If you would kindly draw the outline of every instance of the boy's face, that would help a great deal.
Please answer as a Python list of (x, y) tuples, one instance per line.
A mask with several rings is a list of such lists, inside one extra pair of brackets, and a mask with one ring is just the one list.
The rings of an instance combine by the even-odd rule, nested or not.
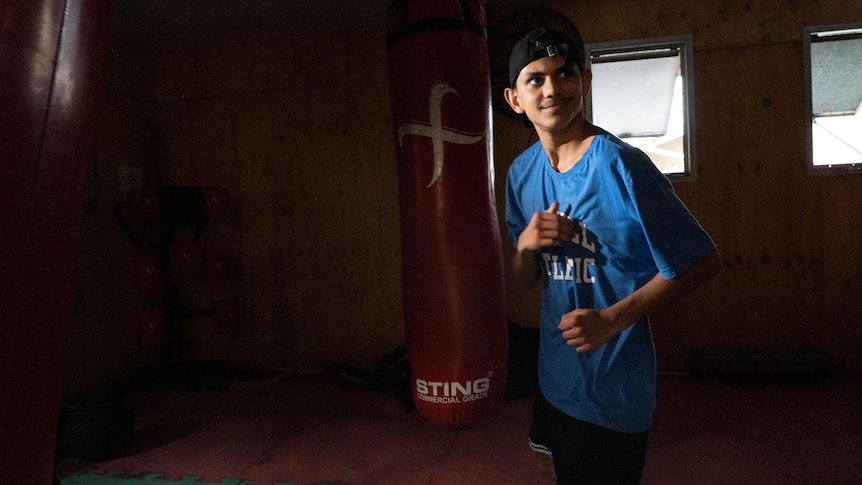
[(517, 114), (525, 114), (537, 129), (550, 132), (565, 130), (577, 119), (582, 117), (584, 95), (590, 90), (591, 73), (588, 69), (581, 73), (575, 65), (566, 65), (563, 56), (542, 57), (522, 68), (516, 81), (515, 87), (506, 89), (504, 95), (508, 103)]

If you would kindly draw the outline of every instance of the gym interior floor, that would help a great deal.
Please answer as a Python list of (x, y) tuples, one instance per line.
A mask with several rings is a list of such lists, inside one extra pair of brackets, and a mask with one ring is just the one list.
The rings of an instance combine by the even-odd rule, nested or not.
[[(552, 484), (540, 471), (526, 443), (532, 396), (510, 395), (473, 428), (457, 431), (436, 428), (410, 409), (398, 392), (364, 384), (358, 374), (330, 372), (278, 373), (263, 381), (226, 380), (222, 377), (165, 385), (139, 386), (123, 396), (134, 418), (134, 432), (124, 449), (101, 461), (59, 456), (56, 470), (64, 485), (112, 483), (216, 483), (236, 485), (385, 484)], [(681, 375), (659, 377), (658, 401), (643, 483), (662, 485), (723, 484), (744, 485), (862, 484), (862, 423), (859, 412), (862, 401), (862, 377), (840, 376), (826, 380), (795, 382), (753, 381), (723, 381)], [(128, 481), (109, 481), (124, 476)]]

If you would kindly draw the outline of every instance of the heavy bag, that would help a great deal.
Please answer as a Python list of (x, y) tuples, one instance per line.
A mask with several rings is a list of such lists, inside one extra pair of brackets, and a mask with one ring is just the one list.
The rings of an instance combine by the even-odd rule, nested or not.
[(401, 230), (405, 330), (411, 370), (412, 396), (418, 411), (435, 425), (453, 429), (471, 427), (504, 395), (507, 367), (507, 334), (503, 262), (494, 191), (494, 175), (491, 149), (490, 86), (484, 3), (477, 0), (396, 1), (389, 8), (387, 18), (387, 45), (393, 124), (396, 140)]
[(105, 93), (100, 90), (111, 33), (111, 0), (1, 0), (0, 5), (0, 151), (0, 315), (0, 475), (3, 484), (48, 484), (52, 482), (57, 434), (63, 391), (68, 388), (63, 378), (69, 376), (66, 357), (71, 327), (76, 261), (80, 248), (82, 223), (88, 172), (94, 159), (95, 131)]

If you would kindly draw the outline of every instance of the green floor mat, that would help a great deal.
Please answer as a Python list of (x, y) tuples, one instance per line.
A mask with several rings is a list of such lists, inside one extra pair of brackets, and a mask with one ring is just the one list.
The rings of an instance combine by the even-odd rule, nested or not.
[[(184, 476), (178, 480), (173, 480), (163, 479), (161, 474), (150, 473), (139, 477), (133, 477), (123, 476), (116, 472), (101, 474), (83, 473), (70, 476), (61, 480), (61, 485), (202, 485), (206, 484), (221, 485), (254, 485), (246, 480), (236, 479), (224, 479), (220, 482), (199, 482), (200, 477)], [(288, 482), (272, 482), (272, 485), (299, 485)]]
[[(169, 484), (174, 485), (203, 485), (198, 481), (200, 477), (195, 477), (185, 476), (178, 480), (170, 480), (162, 479), (160, 474), (155, 474), (151, 473), (137, 477), (131, 477), (123, 476), (115, 472), (103, 474), (95, 474), (87, 473), (74, 475), (61, 480), (61, 485), (165, 485)], [(251, 485), (251, 483), (244, 480), (230, 479), (224, 479), (220, 482), (203, 482), (206, 483), (216, 483), (220, 485)]]

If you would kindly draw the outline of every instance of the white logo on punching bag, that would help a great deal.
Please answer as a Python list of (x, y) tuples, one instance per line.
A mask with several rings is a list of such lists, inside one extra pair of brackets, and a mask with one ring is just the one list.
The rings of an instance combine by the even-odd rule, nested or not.
[(404, 121), (399, 124), (399, 143), (403, 150), (403, 137), (408, 134), (428, 137), (432, 139), (433, 145), (434, 169), (432, 178), (426, 188), (430, 187), (436, 183), (442, 171), (444, 160), (443, 143), (446, 142), (467, 145), (473, 144), (483, 139), (485, 135), (484, 133), (468, 133), (447, 129), (442, 126), (441, 109), (443, 96), (448, 93), (458, 94), (450, 85), (441, 81), (439, 81), (432, 86), (429, 102), (429, 112), (430, 118), (429, 123), (414, 121)]
[(443, 381), (430, 381), (422, 379), (415, 379), (417, 398), (420, 400), (438, 404), (449, 404), (476, 401), (484, 399), (488, 397), (490, 386), (490, 378), (494, 372), (489, 372), (488, 376), (473, 380), (445, 382)]

